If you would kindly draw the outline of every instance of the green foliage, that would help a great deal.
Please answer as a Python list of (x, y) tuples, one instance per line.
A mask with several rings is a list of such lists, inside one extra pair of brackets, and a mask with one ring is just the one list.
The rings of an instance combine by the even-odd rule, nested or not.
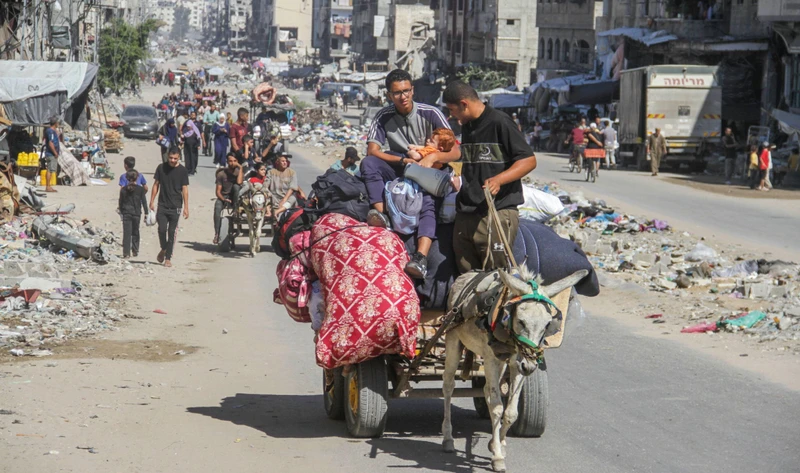
[(295, 107), (296, 111), (300, 111), (312, 108), (312, 104), (309, 103), (300, 99), (296, 96), (290, 96)]
[(163, 23), (158, 20), (150, 19), (135, 27), (126, 23), (120, 19), (115, 19), (108, 28), (101, 30), (98, 48), (99, 63), (98, 82), (100, 86), (116, 91), (129, 87), (133, 84), (139, 85), (138, 69), (140, 62), (147, 59), (149, 34), (159, 28)]
[(458, 79), (471, 85), (478, 91), (488, 91), (500, 87), (504, 88), (514, 83), (512, 80), (505, 72), (473, 66), (469, 66), (457, 75)]
[(185, 38), (186, 34), (190, 28), (189, 18), (190, 14), (190, 9), (182, 6), (178, 6), (174, 8), (174, 21), (172, 29), (170, 33), (170, 39), (175, 40), (181, 40)]

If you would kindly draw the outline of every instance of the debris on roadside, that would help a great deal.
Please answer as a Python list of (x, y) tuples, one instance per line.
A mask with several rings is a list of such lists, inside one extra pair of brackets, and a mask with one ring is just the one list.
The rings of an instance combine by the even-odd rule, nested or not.
[[(116, 256), (120, 243), (120, 237), (105, 229), (93, 226), (89, 221), (72, 218), (73, 204), (50, 211), (17, 217), (0, 226), (0, 355), (27, 356), (39, 357), (53, 355), (51, 349), (70, 338), (87, 336), (114, 328), (115, 324), (128, 316), (124, 311), (124, 295), (114, 294), (114, 283), (130, 276), (131, 271), (141, 274), (153, 272), (146, 264), (135, 269)], [(86, 274), (83, 282), (77, 279)]]
[(655, 319), (651, 314), (663, 310), (671, 316), (658, 318), (667, 321), (679, 321), (683, 333), (724, 332), (743, 332), (747, 337), (759, 342), (778, 340), (782, 342), (794, 341), (800, 354), (800, 293), (800, 264), (715, 249), (709, 243), (687, 233), (674, 231), (666, 220), (646, 219), (625, 213), (623, 209), (614, 209), (601, 199), (590, 200), (580, 192), (565, 192), (555, 183), (535, 183), (537, 188), (559, 198), (566, 210), (548, 222), (558, 234), (574, 241), (582, 248), (598, 270), (648, 290), (673, 297), (664, 301), (665, 307), (650, 307), (655, 310), (641, 314)]

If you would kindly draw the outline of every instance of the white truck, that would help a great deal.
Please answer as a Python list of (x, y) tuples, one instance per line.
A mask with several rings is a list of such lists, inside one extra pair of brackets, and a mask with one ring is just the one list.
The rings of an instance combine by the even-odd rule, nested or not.
[(699, 172), (705, 168), (705, 157), (710, 147), (718, 145), (721, 138), (721, 124), (722, 92), (716, 66), (688, 65), (657, 65), (622, 71), (620, 82), (620, 101), (618, 107), (619, 131), (619, 157), (623, 165), (635, 164), (640, 170), (648, 170), (650, 165), (647, 160), (646, 139), (659, 127), (667, 142), (668, 154), (661, 160), (661, 166), (678, 169), (682, 163), (688, 165), (692, 171)]

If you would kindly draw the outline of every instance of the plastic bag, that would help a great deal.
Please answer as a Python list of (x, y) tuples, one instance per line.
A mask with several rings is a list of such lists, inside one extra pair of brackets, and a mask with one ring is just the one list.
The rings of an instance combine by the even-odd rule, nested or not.
[(739, 327), (747, 329), (747, 328), (751, 328), (759, 322), (766, 318), (766, 314), (761, 311), (752, 311), (747, 314), (733, 319), (724, 320), (719, 323), (721, 324)]
[(695, 333), (716, 332), (719, 328), (717, 322), (704, 322), (681, 329), (681, 333)]
[(712, 272), (712, 277), (745, 277), (758, 272), (758, 264), (757, 260), (749, 260), (738, 263), (732, 267), (721, 269), (717, 269)]
[(707, 246), (702, 243), (698, 243), (689, 253), (684, 256), (686, 261), (694, 262), (711, 261), (716, 260), (717, 254), (715, 250)]
[(558, 197), (544, 192), (532, 186), (527, 185), (523, 185), (524, 203), (518, 206), (520, 218), (523, 218), (537, 222), (544, 222), (550, 219), (564, 211), (564, 206)]
[(311, 293), (309, 299), (308, 306), (311, 318), (311, 328), (316, 332), (320, 330), (325, 314), (325, 302), (322, 287), (320, 281), (318, 280), (311, 283)]

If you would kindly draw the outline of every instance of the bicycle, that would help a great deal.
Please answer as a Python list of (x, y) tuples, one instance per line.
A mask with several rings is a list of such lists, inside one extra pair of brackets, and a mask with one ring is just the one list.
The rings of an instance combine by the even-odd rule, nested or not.
[(597, 169), (599, 160), (605, 157), (605, 153), (604, 149), (586, 149), (585, 151), (584, 168), (586, 172), (586, 181), (594, 183), (597, 178)]
[(569, 172), (581, 172), (584, 159), (583, 158), (584, 146), (579, 146), (573, 145), (572, 150), (569, 161)]

